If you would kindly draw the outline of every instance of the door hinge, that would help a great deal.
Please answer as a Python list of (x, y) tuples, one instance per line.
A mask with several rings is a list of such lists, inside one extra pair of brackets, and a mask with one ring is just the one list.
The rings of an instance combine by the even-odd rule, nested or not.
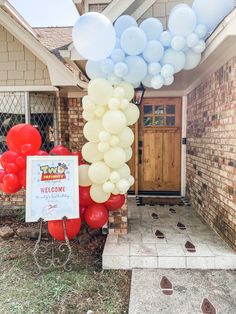
[(186, 138), (182, 138), (182, 144), (185, 145), (187, 144), (187, 138), (185, 137)]

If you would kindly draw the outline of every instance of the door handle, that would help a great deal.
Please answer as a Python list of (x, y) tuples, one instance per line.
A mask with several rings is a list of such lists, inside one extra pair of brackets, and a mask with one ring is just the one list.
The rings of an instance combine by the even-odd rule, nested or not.
[(138, 152), (139, 158), (139, 164), (142, 164), (142, 149), (139, 148)]

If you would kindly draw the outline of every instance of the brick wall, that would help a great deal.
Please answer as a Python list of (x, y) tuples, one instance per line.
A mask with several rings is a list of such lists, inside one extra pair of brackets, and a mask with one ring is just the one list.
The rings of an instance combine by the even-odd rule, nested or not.
[(192, 204), (201, 215), (230, 245), (236, 249), (236, 56), (195, 89), (188, 95), (187, 118), (187, 195), (190, 199)]
[(46, 65), (44, 64), (14, 37), (0, 25), (0, 86), (4, 86), (8, 85), (13, 86), (18, 85), (22, 86), (29, 85), (51, 85), (50, 80), (49, 73)]

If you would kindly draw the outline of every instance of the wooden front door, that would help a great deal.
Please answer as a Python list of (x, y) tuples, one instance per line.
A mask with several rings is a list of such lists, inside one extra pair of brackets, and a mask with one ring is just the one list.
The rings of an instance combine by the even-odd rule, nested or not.
[(139, 157), (138, 176), (138, 190), (145, 192), (150, 191), (155, 192), (179, 192), (181, 185), (181, 114), (181, 98), (153, 98), (151, 99), (145, 98), (140, 109), (141, 113), (138, 130), (138, 153)]

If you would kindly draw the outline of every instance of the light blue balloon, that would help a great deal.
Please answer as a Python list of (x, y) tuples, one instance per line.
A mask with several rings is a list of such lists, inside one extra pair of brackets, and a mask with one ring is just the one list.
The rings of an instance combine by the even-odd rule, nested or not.
[(169, 86), (173, 84), (174, 80), (174, 76), (170, 76), (172, 77), (164, 78), (164, 84), (165, 86)]
[(115, 48), (112, 52), (110, 58), (111, 56), (111, 58), (115, 63), (118, 62), (122, 62), (125, 58), (125, 54), (123, 50), (119, 48)]
[(163, 26), (159, 19), (153, 18), (147, 18), (140, 24), (140, 28), (144, 31), (146, 35), (148, 40), (155, 40), (159, 39), (161, 34), (163, 31)]
[(147, 74), (143, 80), (142, 79), (142, 84), (146, 87), (151, 88), (152, 86), (151, 85), (151, 81), (153, 77), (153, 75)]
[(208, 31), (207, 26), (203, 24), (198, 24), (196, 27), (195, 32), (201, 40), (203, 38), (207, 35)]
[(131, 27), (126, 30), (123, 33), (121, 37), (120, 44), (121, 42), (121, 47), (124, 51), (127, 54), (133, 56), (141, 54), (144, 50), (147, 44), (147, 39), (146, 35), (143, 30), (136, 27)]
[(169, 30), (172, 34), (177, 35), (186, 36), (194, 31), (195, 28), (197, 23), (197, 19), (195, 13), (189, 6), (185, 5), (181, 6), (177, 7), (179, 8), (173, 8), (173, 9), (170, 14), (168, 22), (168, 26)]
[(163, 56), (164, 52), (164, 48), (162, 44), (158, 41), (157, 40), (153, 40), (148, 42), (146, 47), (143, 53), (143, 56), (146, 61), (150, 63), (151, 62), (156, 62), (160, 61)]
[(172, 38), (172, 34), (168, 31), (165, 31), (161, 33), (160, 37), (160, 41), (164, 47), (169, 47), (171, 43)]
[(141, 57), (137, 56), (128, 56), (125, 60), (126, 63), (128, 67), (128, 71), (127, 75), (124, 76), (124, 80), (129, 82), (131, 83), (135, 83), (139, 81), (139, 82), (143, 80), (147, 73), (147, 65), (145, 61)]
[(164, 80), (162, 76), (161, 75), (158, 75), (154, 76), (151, 80), (151, 84), (152, 88), (156, 89), (160, 89), (164, 84)]
[(174, 67), (175, 71), (175, 73), (177, 73), (183, 69), (185, 64), (185, 54), (181, 51), (176, 51), (171, 48), (166, 50), (162, 59), (161, 62), (163, 65), (168, 64), (172, 65)]
[(115, 48), (120, 48), (120, 39), (121, 38), (117, 37), (116, 38)]
[(202, 53), (206, 48), (206, 44), (204, 40), (199, 40), (199, 42), (191, 49), (196, 53)]
[(111, 84), (115, 86), (116, 85), (117, 85), (121, 82), (121, 78), (120, 78), (113, 73), (114, 74), (109, 75), (107, 78), (107, 79)]
[(172, 65), (168, 64), (167, 64), (163, 66), (161, 70), (161, 76), (164, 78), (172, 77), (174, 74), (174, 67)]
[(128, 15), (121, 15), (116, 21), (114, 25), (114, 28), (117, 35), (119, 38), (123, 33), (124, 31), (130, 27), (138, 27), (136, 20), (132, 17)]
[(101, 14), (96, 12), (90, 12), (86, 13), (79, 17), (73, 29), (72, 35), (74, 46), (78, 53), (82, 56), (87, 60), (98, 61), (102, 60), (108, 57), (111, 53), (115, 46), (116, 36), (114, 28), (112, 24), (108, 18)]
[(159, 74), (161, 71), (161, 64), (158, 62), (151, 62), (153, 63), (149, 63), (148, 66), (148, 73), (152, 76)]
[(123, 62), (118, 62), (120, 63), (116, 63), (114, 67), (114, 74), (117, 76), (122, 78), (123, 77), (128, 73), (128, 68), (127, 64)]
[(186, 45), (186, 41), (185, 37), (181, 36), (174, 36), (171, 42), (171, 46), (174, 50), (179, 51), (183, 50), (184, 49)]
[(201, 24), (205, 24), (207, 27), (209, 32), (212, 32), (216, 27), (222, 20), (227, 15), (233, 10), (234, 6), (234, 0), (206, 0), (194, 0), (192, 7), (197, 17), (197, 22)]
[(192, 33), (188, 35), (187, 40), (187, 47), (191, 48), (195, 46), (196, 46), (199, 41), (199, 37), (196, 33)]
[(112, 73), (114, 68), (114, 62), (110, 59), (109, 58), (102, 60), (100, 63), (100, 67), (102, 72), (106, 74), (107, 74), (107, 75)]
[(94, 61), (88, 60), (90, 61), (87, 61), (85, 69), (87, 74), (90, 79), (102, 78), (106, 78), (108, 76), (103, 72), (102, 71), (100, 65), (100, 61)]
[(186, 59), (184, 69), (187, 70), (191, 70), (193, 69), (200, 63), (201, 59), (201, 53), (197, 53), (193, 52), (190, 48), (187, 52), (185, 52)]

